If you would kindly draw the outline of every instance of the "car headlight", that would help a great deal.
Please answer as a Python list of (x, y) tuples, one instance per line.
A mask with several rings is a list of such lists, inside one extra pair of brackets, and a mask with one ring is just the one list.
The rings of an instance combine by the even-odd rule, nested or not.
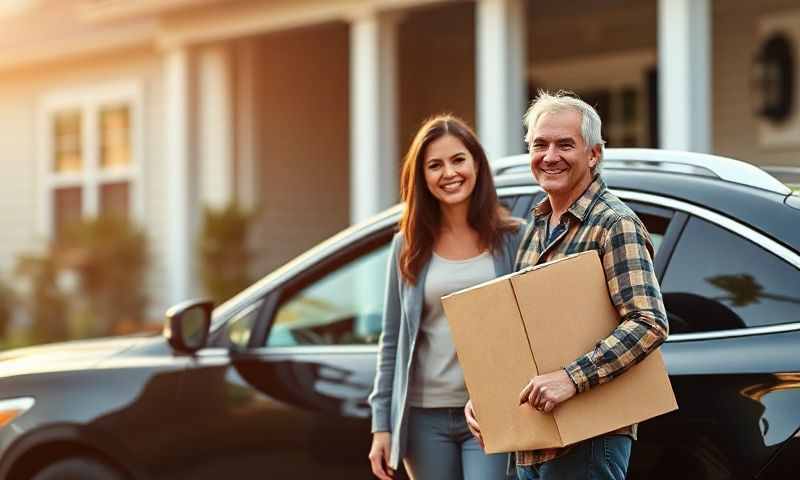
[(34, 398), (30, 397), (21, 397), (10, 399), (0, 400), (0, 428), (4, 427), (16, 418), (32, 408), (35, 402)]

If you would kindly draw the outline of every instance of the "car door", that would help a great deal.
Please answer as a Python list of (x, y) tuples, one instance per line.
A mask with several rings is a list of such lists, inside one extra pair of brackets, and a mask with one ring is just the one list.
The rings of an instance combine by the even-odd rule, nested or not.
[(649, 227), (663, 223), (665, 211), (673, 211), (663, 238), (654, 240), (661, 243), (655, 261), (670, 322), (671, 337), (662, 348), (680, 410), (642, 423), (633, 451), (629, 479), (681, 478), (712, 479), (752, 478), (800, 426), (800, 378), (797, 351), (800, 335), (796, 328), (780, 326), (800, 320), (799, 270), (775, 253), (775, 243), (763, 235), (709, 211), (669, 199), (658, 202), (658, 207), (630, 200), (643, 196), (628, 195), (628, 202)]
[(387, 261), (394, 222), (358, 239), (344, 239), (336, 250), (312, 259), (308, 267), (289, 275), (280, 285), (249, 305), (227, 323), (223, 333), (232, 347), (228, 349), (209, 349), (199, 354), (182, 387), (182, 411), (175, 413), (194, 426), (194, 464), (176, 464), (167, 478), (215, 479), (224, 478), (287, 478), (372, 479), (367, 457), (371, 441), (368, 396), (372, 389), (381, 321)]

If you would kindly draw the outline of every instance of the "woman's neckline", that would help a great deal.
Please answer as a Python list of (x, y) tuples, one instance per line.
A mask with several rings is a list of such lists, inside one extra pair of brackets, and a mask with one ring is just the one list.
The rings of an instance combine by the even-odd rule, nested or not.
[(439, 260), (449, 263), (467, 263), (481, 258), (489, 254), (489, 250), (484, 250), (484, 251), (474, 256), (468, 258), (462, 259), (452, 259), (441, 256), (443, 255), (437, 254), (434, 250), (433, 255)]

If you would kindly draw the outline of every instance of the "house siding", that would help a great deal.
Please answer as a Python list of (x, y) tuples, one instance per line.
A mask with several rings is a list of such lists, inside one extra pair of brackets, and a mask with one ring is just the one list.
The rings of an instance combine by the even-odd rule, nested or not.
[(257, 39), (256, 83), (261, 181), (261, 199), (253, 245), (258, 257), (252, 273), (262, 275), (349, 225), (350, 177), (349, 150), (349, 26), (343, 22), (266, 35)]
[(16, 262), (16, 255), (43, 241), (35, 233), (34, 213), (36, 202), (36, 180), (37, 164), (35, 155), (34, 122), (35, 104), (30, 86), (24, 82), (0, 79), (0, 146), (0, 172), (0, 191), (2, 195), (0, 202), (0, 220), (2, 224), (0, 239), (0, 275), (8, 281)]

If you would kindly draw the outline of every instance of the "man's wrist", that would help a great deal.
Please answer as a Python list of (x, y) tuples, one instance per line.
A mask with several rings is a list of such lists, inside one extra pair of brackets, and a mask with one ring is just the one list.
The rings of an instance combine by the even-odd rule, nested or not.
[(564, 370), (572, 382), (576, 389), (577, 393), (581, 393), (589, 389), (590, 387), (589, 379), (579, 363), (579, 361), (575, 361), (565, 367)]

